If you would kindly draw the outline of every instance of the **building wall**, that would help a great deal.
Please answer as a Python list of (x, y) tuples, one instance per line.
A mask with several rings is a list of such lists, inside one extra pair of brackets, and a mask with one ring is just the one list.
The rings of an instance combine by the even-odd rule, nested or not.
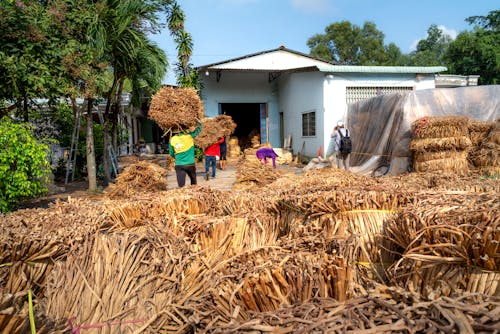
[[(204, 87), (202, 91), (202, 99), (204, 103), (206, 116), (213, 117), (219, 113), (219, 103), (267, 103), (268, 113), (269, 143), (274, 147), (281, 147), (283, 143), (280, 137), (280, 112), (283, 112), (283, 133), (285, 137), (292, 134), (292, 146), (294, 155), (299, 153), (304, 145), (303, 155), (315, 158), (320, 147), (326, 152), (333, 128), (339, 120), (347, 120), (347, 108), (346, 95), (347, 87), (409, 87), (415, 90), (430, 89), (435, 87), (433, 74), (424, 75), (416, 74), (354, 73), (299, 72), (280, 75), (277, 79), (269, 82), (268, 72), (223, 72), (218, 83), (215, 72), (210, 72), (209, 76), (202, 77)], [(302, 136), (302, 113), (315, 111), (316, 119), (316, 136)]]
[[(292, 135), (292, 146), (294, 155), (300, 153), (304, 144), (304, 155), (312, 157), (317, 156), (317, 152), (321, 145), (325, 150), (324, 143), (325, 132), (323, 127), (324, 121), (324, 106), (323, 101), (324, 97), (323, 82), (324, 75), (319, 72), (307, 72), (303, 73), (293, 73), (280, 78), (279, 87), (280, 112), (283, 112), (284, 124), (284, 136)], [(302, 113), (315, 111), (316, 115), (316, 136), (302, 136)]]
[(269, 82), (267, 72), (263, 73), (255, 72), (223, 72), (218, 83), (215, 72), (210, 72), (209, 77), (202, 73), (203, 87), (201, 96), (204, 104), (205, 112), (205, 116), (210, 117), (215, 117), (219, 112), (219, 103), (266, 103), (268, 111), (268, 120), (269, 136), (268, 140), (273, 147), (280, 147), (279, 107), (279, 99), (275, 81)]

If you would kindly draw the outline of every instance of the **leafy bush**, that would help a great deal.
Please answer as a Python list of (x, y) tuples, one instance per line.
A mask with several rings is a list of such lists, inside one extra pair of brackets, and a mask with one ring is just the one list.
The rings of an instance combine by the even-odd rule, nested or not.
[(34, 137), (30, 127), (26, 124), (19, 124), (13, 123), (9, 118), (5, 117), (0, 120), (0, 212), (6, 212), (13, 209), (14, 204), (20, 200), (37, 196), (43, 194), (48, 190), (46, 186), (50, 173), (50, 166), (48, 160), (48, 145), (38, 142)]

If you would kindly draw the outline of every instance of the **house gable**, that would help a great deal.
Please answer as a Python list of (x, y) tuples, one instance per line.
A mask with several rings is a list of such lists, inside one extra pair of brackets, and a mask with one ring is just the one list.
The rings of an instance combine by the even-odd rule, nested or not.
[(199, 70), (246, 70), (269, 71), (283, 71), (301, 68), (310, 68), (329, 65), (333, 65), (330, 63), (298, 52), (281, 47), (280, 48), (256, 53), (241, 57), (232, 59), (222, 62), (206, 65), (199, 68)]

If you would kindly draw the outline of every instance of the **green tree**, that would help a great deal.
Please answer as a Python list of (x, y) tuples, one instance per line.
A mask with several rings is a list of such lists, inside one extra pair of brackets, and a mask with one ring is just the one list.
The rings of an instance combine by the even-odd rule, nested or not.
[[(378, 30), (375, 24), (371, 22), (365, 22), (362, 28), (347, 21), (342, 21), (331, 24), (325, 28), (325, 34), (317, 34), (310, 38), (307, 42), (311, 55), (323, 59), (341, 64), (352, 65), (379, 65), (386, 64), (391, 60), (384, 45), (384, 34)], [(389, 47), (393, 52), (395, 47), (397, 46), (393, 45)]]
[(456, 39), (450, 45), (444, 57), (449, 65), (449, 69), (451, 73), (466, 75), (476, 74), (480, 76), (480, 82), (483, 84), (500, 84), (500, 10), (491, 11), (487, 16), (476, 16), (467, 18), (466, 21), (474, 25), (473, 31), (465, 31), (459, 34)]
[(432, 24), (427, 31), (427, 37), (418, 42), (416, 50), (410, 54), (411, 65), (418, 66), (441, 66), (445, 65), (444, 56), (452, 40), (451, 36), (444, 33), (437, 25)]
[[(60, 2), (51, 2), (47, 4), (35, 1), (19, 1), (10, 3), (3, 0), (0, 4), (0, 29), (2, 33), (0, 37), (0, 99), (13, 101), (18, 114), (27, 122), (31, 98), (47, 98), (51, 100), (66, 95), (68, 90), (68, 85), (62, 60), (72, 51), (71, 45), (60, 42), (66, 38), (66, 31), (62, 25), (62, 17), (64, 17), (65, 8)], [(7, 114), (5, 108), (3, 114)]]
[(47, 190), (46, 184), (50, 173), (50, 167), (48, 161), (48, 145), (38, 142), (33, 135), (30, 128), (27, 124), (18, 124), (14, 123), (7, 117), (3, 117), (0, 121), (0, 212), (6, 212), (13, 209), (16, 202), (45, 193)]

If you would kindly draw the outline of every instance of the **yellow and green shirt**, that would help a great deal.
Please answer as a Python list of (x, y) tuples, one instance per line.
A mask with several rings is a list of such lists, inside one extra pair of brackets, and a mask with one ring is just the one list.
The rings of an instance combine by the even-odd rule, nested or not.
[(195, 163), (194, 138), (200, 133), (201, 129), (201, 123), (198, 123), (197, 128), (192, 132), (186, 132), (177, 134), (171, 137), (169, 143), (169, 152), (170, 156), (175, 157), (175, 165), (191, 165)]

